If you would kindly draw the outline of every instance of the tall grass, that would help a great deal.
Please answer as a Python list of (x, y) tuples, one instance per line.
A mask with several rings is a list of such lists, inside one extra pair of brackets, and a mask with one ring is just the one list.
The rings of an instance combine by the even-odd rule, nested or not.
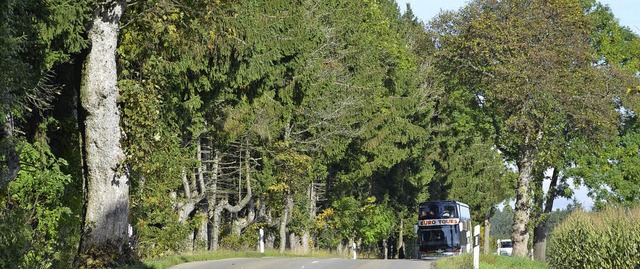
[(617, 208), (609, 208), (599, 212), (589, 212), (577, 211), (571, 215), (555, 229), (551, 237), (547, 260), (551, 268), (640, 268), (640, 208), (629, 209)]

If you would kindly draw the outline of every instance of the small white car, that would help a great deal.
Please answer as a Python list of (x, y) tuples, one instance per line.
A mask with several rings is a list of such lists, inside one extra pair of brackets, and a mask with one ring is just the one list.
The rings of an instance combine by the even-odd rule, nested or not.
[(513, 246), (513, 244), (511, 240), (509, 239), (498, 239), (497, 242), (497, 254), (500, 255), (512, 256)]

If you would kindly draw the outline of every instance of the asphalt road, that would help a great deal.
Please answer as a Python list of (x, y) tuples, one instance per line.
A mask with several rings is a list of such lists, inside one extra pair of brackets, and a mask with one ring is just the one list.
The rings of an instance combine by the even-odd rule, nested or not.
[(431, 262), (419, 260), (398, 260), (354, 259), (326, 258), (274, 258), (266, 257), (264, 258), (238, 258), (210, 261), (193, 262), (177, 265), (169, 269), (430, 269)]

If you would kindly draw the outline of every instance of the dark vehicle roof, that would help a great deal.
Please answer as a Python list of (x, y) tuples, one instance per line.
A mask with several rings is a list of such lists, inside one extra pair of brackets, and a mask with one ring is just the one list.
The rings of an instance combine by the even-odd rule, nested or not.
[(429, 201), (420, 203), (420, 206), (424, 205), (441, 204), (452, 204), (457, 203), (463, 205), (467, 207), (470, 207), (466, 204), (458, 201), (452, 200), (443, 200), (439, 201)]

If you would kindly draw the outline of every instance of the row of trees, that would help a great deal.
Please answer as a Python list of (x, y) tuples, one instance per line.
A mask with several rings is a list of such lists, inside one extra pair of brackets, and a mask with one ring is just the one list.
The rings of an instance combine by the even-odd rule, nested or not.
[[(637, 203), (638, 184), (634, 176), (637, 147), (634, 98), (638, 63), (638, 36), (616, 22), (609, 9), (593, 1), (517, 1), (475, 0), (457, 12), (445, 12), (427, 25), (417, 20), (409, 7), (403, 15), (393, 0), (344, 1), (285, 0), (273, 1), (50, 1), (30, 0), (3, 2), (0, 44), (2, 112), (1, 249), (7, 249), (0, 260), (0, 267), (68, 267), (73, 261), (89, 267), (129, 263), (134, 256), (145, 258), (177, 251), (253, 247), (258, 227), (266, 229), (268, 246), (307, 252), (316, 247), (340, 251), (353, 241), (387, 258), (386, 249), (399, 249), (411, 234), (417, 204), (428, 199), (456, 199), (470, 204), (475, 222), (490, 220), (495, 204), (515, 195), (516, 205), (512, 230), (516, 255), (526, 255), (530, 227), (535, 224), (534, 244), (545, 243), (545, 220), (556, 196), (571, 196), (567, 180), (571, 177), (593, 189), (600, 203)], [(550, 192), (542, 193), (545, 171), (552, 171)], [(128, 225), (134, 229), (130, 239)]]

